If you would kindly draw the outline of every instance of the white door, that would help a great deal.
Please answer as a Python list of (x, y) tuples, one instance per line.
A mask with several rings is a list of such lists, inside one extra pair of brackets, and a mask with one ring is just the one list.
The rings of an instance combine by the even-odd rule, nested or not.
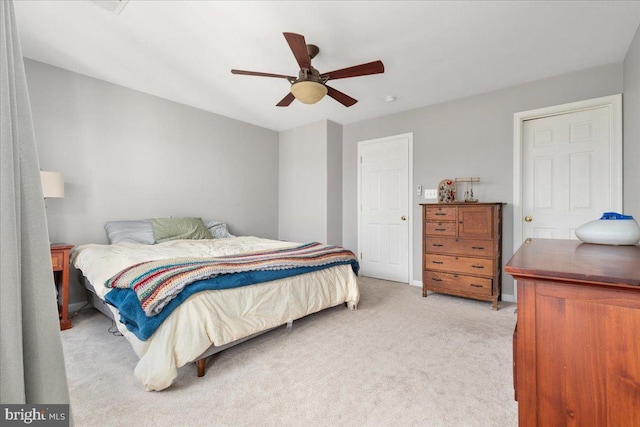
[(612, 191), (611, 148), (611, 134), (610, 111), (607, 106), (528, 120), (523, 123), (523, 173), (522, 238), (545, 238), (576, 239), (575, 229), (586, 222), (599, 218), (603, 212), (614, 210)]
[[(521, 112), (514, 114), (514, 217), (513, 228), (514, 252), (528, 237), (549, 238), (575, 238), (575, 229), (585, 222), (599, 218), (604, 211), (622, 212), (622, 95), (613, 95), (593, 99)], [(517, 302), (517, 287), (514, 287), (514, 297)]]
[(410, 156), (411, 134), (369, 141), (359, 142), (359, 248), (361, 275), (366, 276), (408, 283), (410, 270), (409, 259), (410, 244), (409, 233), (411, 221), (410, 215)]

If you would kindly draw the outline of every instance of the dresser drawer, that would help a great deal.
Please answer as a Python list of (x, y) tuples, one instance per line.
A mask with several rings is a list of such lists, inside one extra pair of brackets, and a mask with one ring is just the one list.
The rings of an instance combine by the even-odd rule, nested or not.
[(491, 296), (492, 292), (492, 279), (475, 277), (455, 274), (442, 273), (433, 271), (425, 271), (424, 278), (427, 287), (434, 287), (466, 292), (481, 295)]
[(51, 258), (53, 271), (59, 271), (63, 270), (64, 257), (64, 253), (60, 252), (54, 252), (52, 253), (51, 254)]
[(430, 206), (426, 208), (426, 220), (443, 221), (457, 221), (457, 207), (434, 206)]
[(425, 227), (424, 231), (426, 235), (437, 236), (451, 236), (455, 237), (457, 234), (457, 224), (454, 222), (425, 222)]
[(494, 257), (494, 242), (490, 240), (460, 239), (460, 238), (433, 237), (429, 237), (426, 241), (425, 251), (429, 253), (439, 253)]
[(425, 256), (425, 270), (431, 270), (446, 271), (481, 275), (486, 276), (492, 276), (493, 274), (494, 263), (492, 259), (476, 258), (458, 256), (427, 254)]

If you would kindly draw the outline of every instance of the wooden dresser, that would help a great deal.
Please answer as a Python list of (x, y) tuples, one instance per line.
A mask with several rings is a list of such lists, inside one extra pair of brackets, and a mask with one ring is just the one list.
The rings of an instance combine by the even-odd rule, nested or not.
[(506, 265), (505, 270), (517, 280), (518, 318), (514, 342), (514, 382), (519, 408), (519, 426), (561, 425), (592, 426), (640, 426), (640, 246), (613, 246), (586, 244), (574, 240), (528, 239)]
[(451, 203), (447, 204), (423, 204), (423, 297), (427, 297), (427, 290), (493, 302), (493, 310), (497, 310), (501, 292), (502, 203)]

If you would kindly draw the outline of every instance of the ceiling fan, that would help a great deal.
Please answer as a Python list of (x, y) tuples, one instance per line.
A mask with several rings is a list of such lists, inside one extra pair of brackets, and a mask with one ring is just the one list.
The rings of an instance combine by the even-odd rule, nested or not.
[(326, 94), (347, 107), (354, 105), (357, 100), (337, 90), (326, 85), (327, 81), (331, 80), (382, 73), (384, 72), (384, 65), (380, 60), (341, 69), (325, 73), (321, 73), (311, 65), (311, 61), (320, 51), (318, 47), (312, 44), (306, 44), (304, 36), (298, 34), (285, 32), (283, 34), (300, 68), (298, 77), (276, 74), (232, 69), (231, 73), (236, 74), (280, 78), (287, 79), (291, 84), (291, 91), (276, 105), (282, 107), (288, 106), (296, 99), (307, 104), (313, 104), (320, 101)]

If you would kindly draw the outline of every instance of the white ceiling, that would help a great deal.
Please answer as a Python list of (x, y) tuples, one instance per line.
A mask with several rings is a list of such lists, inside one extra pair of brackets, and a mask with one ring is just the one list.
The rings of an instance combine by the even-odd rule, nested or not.
[[(622, 61), (640, 21), (640, 1), (275, 1), (130, 1), (118, 16), (88, 1), (38, 1), (14, 0), (23, 53), (26, 57), (157, 96), (278, 131), (325, 119), (345, 124), (438, 103), (590, 67)], [(379, 59), (386, 65), (384, 74), (330, 81), (330, 85), (360, 101), (349, 109), (328, 97), (313, 106), (295, 102), (285, 109), (274, 105), (288, 93), (289, 83), (284, 79), (231, 75), (232, 68), (297, 76), (298, 66), (284, 38), (282, 32), (297, 32), (322, 50), (312, 63), (322, 73)], [(386, 95), (397, 96), (396, 102), (386, 103)]]

